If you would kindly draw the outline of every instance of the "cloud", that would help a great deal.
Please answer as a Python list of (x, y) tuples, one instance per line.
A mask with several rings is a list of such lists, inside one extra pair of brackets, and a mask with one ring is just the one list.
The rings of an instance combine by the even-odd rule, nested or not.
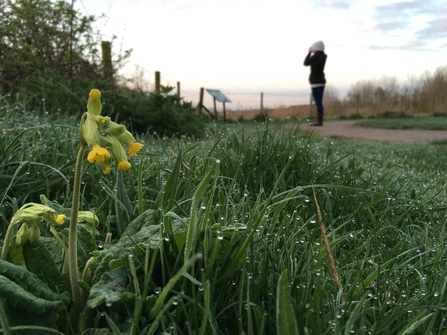
[(427, 47), (427, 44), (419, 40), (416, 40), (405, 43), (406, 44), (395, 45), (389, 46), (391, 45), (371, 45), (368, 49), (375, 50), (397, 50), (395, 49), (406, 51), (433, 51), (431, 48)]
[(384, 19), (400, 17), (404, 17), (406, 18), (411, 15), (415, 15), (432, 12), (433, 10), (433, 6), (430, 1), (408, 1), (404, 2), (397, 2), (386, 5), (375, 6), (375, 16), (379, 19)]
[(323, 7), (324, 8), (345, 10), (350, 8), (351, 6), (351, 2), (353, 1), (341, 0), (317, 0), (313, 2), (313, 3), (315, 7), (319, 8)]
[(384, 32), (388, 32), (394, 30), (398, 30), (405, 29), (407, 25), (407, 23), (403, 21), (389, 21), (387, 22), (381, 22), (376, 24), (373, 29), (379, 31)]
[(447, 37), (447, 18), (446, 16), (442, 16), (427, 22), (427, 23), (425, 28), (420, 30), (416, 32), (416, 36), (419, 38), (424, 39), (434, 39)]
[[(370, 48), (375, 50), (394, 49), (418, 51), (424, 51), (433, 50), (434, 48), (429, 46), (441, 39), (447, 37), (447, 18), (445, 14), (447, 10), (447, 6), (444, 1), (430, 0), (424, 1), (411, 1), (395, 2), (385, 5), (379, 5), (374, 7), (374, 11), (372, 17), (372, 30), (382, 34), (386, 33), (388, 38), (395, 38), (395, 46), (379, 45), (371, 45)], [(402, 40), (412, 41), (407, 43), (402, 43)]]

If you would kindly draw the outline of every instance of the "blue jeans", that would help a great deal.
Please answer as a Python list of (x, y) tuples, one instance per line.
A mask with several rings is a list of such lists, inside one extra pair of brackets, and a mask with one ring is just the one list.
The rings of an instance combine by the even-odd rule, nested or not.
[(323, 99), (323, 95), (325, 87), (326, 86), (320, 86), (318, 87), (312, 87), (312, 93), (314, 101), (317, 111), (318, 114), (324, 114)]

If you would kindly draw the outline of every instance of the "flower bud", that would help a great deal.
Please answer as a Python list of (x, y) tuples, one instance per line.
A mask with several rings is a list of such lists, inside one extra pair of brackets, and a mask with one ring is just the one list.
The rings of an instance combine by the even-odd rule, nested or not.
[(21, 247), (26, 243), (29, 237), (29, 232), (28, 225), (25, 223), (23, 223), (19, 229), (16, 235), (15, 242), (16, 247), (20, 248)]
[(93, 212), (89, 211), (79, 211), (78, 216), (78, 222), (81, 223), (86, 223), (94, 227), (99, 223), (99, 219), (98, 218)]
[(128, 159), (127, 154), (120, 141), (116, 138), (109, 135), (110, 136), (107, 136), (108, 140), (110, 140), (111, 144), (111, 152), (114, 159), (118, 165), (118, 169), (122, 171), (128, 170), (131, 166), (131, 165), (128, 161)]
[(88, 99), (87, 109), (88, 113), (96, 115), (100, 115), (102, 110), (102, 107), (100, 99), (101, 95), (100, 91), (97, 89), (92, 89), (89, 94), (89, 101)]
[(38, 224), (33, 223), (35, 224), (32, 224), (28, 231), (28, 240), (33, 244), (37, 243), (41, 235), (41, 232)]
[(108, 129), (105, 132), (113, 136), (118, 136), (122, 134), (122, 133), (126, 131), (126, 127), (124, 125), (118, 124), (110, 120)]
[(95, 117), (87, 113), (86, 114), (87, 116), (81, 126), (81, 136), (87, 144), (88, 146), (93, 147), (94, 145), (98, 145), (100, 141), (100, 135), (98, 125), (98, 123)]
[(126, 130), (126, 131), (119, 135), (118, 137), (128, 148), (129, 155), (132, 156), (142, 149), (143, 145), (143, 144), (136, 142), (133, 136), (130, 132)]

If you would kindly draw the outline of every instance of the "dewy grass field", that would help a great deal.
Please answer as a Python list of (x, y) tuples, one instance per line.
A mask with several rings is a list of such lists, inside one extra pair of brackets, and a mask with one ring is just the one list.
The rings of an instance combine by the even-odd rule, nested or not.
[[(290, 129), (287, 124), (268, 121), (241, 125), (211, 124), (208, 137), (202, 140), (143, 137), (138, 139), (145, 147), (129, 160), (133, 168), (104, 175), (98, 165), (91, 164), (83, 157), (80, 193), (80, 210), (93, 212), (98, 220), (78, 222), (77, 254), (83, 303), (79, 316), (74, 308), (67, 261), (70, 222), (55, 225), (45, 220), (39, 224), (40, 236), (20, 244), (11, 243), (8, 257), (0, 262), (0, 321), (2, 334), (345, 334), (447, 334), (446, 305), (447, 292), (446, 185), (447, 148), (438, 144), (401, 144), (323, 139), (300, 129)], [(5, 236), (12, 217), (24, 204), (44, 202), (52, 211), (70, 216), (76, 158), (79, 148), (79, 118), (51, 112), (25, 111), (19, 103), (9, 105), (2, 100), (0, 150), (0, 189), (1, 239)], [(341, 283), (338, 290), (330, 268), (317, 214), (318, 203)], [(17, 231), (13, 242), (20, 238)]]

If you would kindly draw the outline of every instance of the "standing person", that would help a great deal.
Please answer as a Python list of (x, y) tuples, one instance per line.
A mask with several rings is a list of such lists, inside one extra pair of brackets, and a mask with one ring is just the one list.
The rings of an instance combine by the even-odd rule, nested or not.
[(323, 124), (324, 107), (323, 106), (323, 95), (326, 82), (324, 71), (327, 56), (324, 52), (324, 43), (321, 41), (316, 41), (309, 49), (309, 51), (304, 61), (304, 66), (311, 66), (311, 72), (309, 78), (309, 82), (311, 86), (312, 93), (313, 99), (315, 103), (317, 111), (317, 121), (313, 126), (322, 126)]

